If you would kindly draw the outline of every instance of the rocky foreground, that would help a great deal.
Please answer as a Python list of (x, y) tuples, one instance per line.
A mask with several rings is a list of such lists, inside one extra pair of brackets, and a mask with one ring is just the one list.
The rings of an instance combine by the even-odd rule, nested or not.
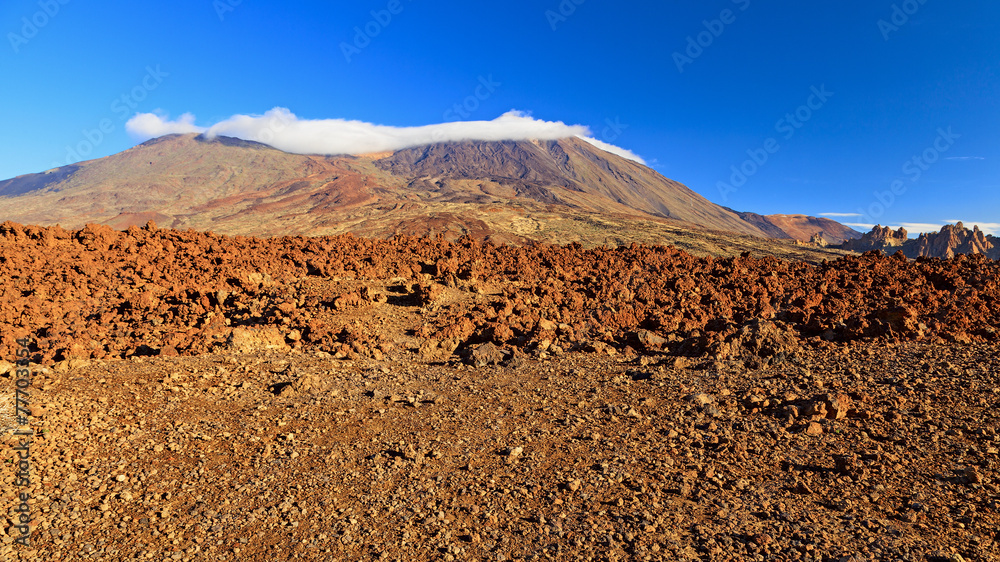
[[(379, 242), (351, 237), (258, 239), (156, 229), (44, 229), (1, 224), (0, 360), (14, 361), (18, 338), (31, 337), (34, 482), (28, 490), (34, 521), (31, 548), (15, 545), (15, 436), (3, 435), (5, 531), (0, 547), (1, 560), (518, 560), (1000, 560), (1000, 488), (996, 478), (1000, 443), (999, 264), (981, 257), (909, 261), (872, 253), (815, 266), (766, 258), (695, 258), (671, 248), (509, 247), (405, 238)], [(0, 362), (0, 389), (13, 388), (12, 365)]]
[[(808, 351), (766, 370), (748, 370), (740, 363), (685, 360), (659, 355), (630, 358), (577, 351), (546, 359), (526, 358), (514, 365), (476, 366), (457, 361), (424, 363), (407, 354), (375, 360), (337, 360), (322, 352), (229, 354), (103, 361), (46, 369), (36, 376), (35, 432), (34, 547), (26, 550), (5, 535), (0, 551), (3, 560), (745, 560), (1000, 560), (1000, 488), (996, 479), (1000, 441), (1000, 393), (995, 345), (849, 345), (833, 351)], [(7, 472), (1, 502), (15, 504)], [(11, 460), (13, 439), (6, 438), (2, 456)]]
[[(378, 240), (350, 236), (253, 238), (157, 228), (153, 223), (121, 232), (93, 225), (77, 231), (0, 223), (0, 263), (5, 273), (0, 299), (0, 357), (13, 357), (19, 348), (16, 338), (31, 337), (36, 361), (190, 355), (229, 349), (254, 333), (266, 332), (276, 348), (293, 347), (323, 351), (342, 357), (378, 357), (417, 340), (423, 356), (464, 354), (487, 342), (511, 351), (594, 350), (611, 353), (630, 350), (665, 351), (678, 355), (740, 356), (759, 365), (804, 345), (819, 346), (855, 341), (1000, 342), (1000, 263), (981, 255), (911, 260), (872, 252), (815, 265), (766, 257), (699, 258), (671, 247), (638, 246), (582, 250), (578, 245), (521, 247), (409, 237)], [(383, 328), (384, 318), (411, 317), (405, 332)]]

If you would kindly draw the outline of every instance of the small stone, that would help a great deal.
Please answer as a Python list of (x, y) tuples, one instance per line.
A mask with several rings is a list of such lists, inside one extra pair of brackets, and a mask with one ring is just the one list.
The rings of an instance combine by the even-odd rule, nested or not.
[(835, 464), (837, 471), (844, 473), (848, 473), (856, 470), (860, 465), (860, 459), (857, 454), (850, 453), (852, 454), (838, 455), (834, 455)]
[(668, 340), (648, 330), (638, 330), (637, 335), (639, 341), (646, 350), (662, 350), (669, 344)]
[(825, 401), (814, 401), (806, 407), (805, 413), (810, 416), (814, 416), (819, 418), (823, 418), (827, 417), (828, 411), (827, 405)]
[(810, 422), (806, 428), (804, 434), (811, 436), (819, 436), (823, 434), (823, 427), (818, 423), (814, 422)]
[(812, 489), (804, 482), (798, 482), (791, 490), (793, 493), (801, 495), (810, 495), (814, 493)]
[(978, 471), (976, 467), (970, 466), (963, 471), (963, 475), (966, 483), (973, 484), (983, 484), (983, 477)]
[(846, 394), (840, 393), (838, 394), (826, 394), (825, 399), (827, 410), (826, 418), (839, 420), (847, 417), (849, 411), (852, 406), (852, 399)]
[(714, 402), (715, 398), (711, 395), (706, 393), (696, 393), (691, 395), (686, 398), (691, 402), (692, 402), (698, 406), (705, 406)]
[(555, 331), (557, 328), (557, 324), (554, 322), (543, 318), (543, 319), (539, 320), (538, 325), (538, 329), (541, 331)]

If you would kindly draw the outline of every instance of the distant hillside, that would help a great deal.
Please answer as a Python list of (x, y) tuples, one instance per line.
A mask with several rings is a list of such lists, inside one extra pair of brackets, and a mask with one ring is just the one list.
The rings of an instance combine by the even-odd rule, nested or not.
[(863, 234), (836, 221), (826, 218), (803, 215), (788, 215), (784, 214), (764, 215), (747, 212), (738, 212), (740, 218), (757, 227), (773, 238), (789, 238), (804, 241), (809, 241), (815, 236), (819, 236), (828, 244), (841, 244), (845, 241), (860, 238)]

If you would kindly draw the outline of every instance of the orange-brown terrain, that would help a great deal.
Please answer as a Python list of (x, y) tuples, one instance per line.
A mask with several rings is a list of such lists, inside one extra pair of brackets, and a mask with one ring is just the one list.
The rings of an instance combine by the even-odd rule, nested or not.
[[(767, 256), (697, 257), (675, 248), (637, 245), (584, 249), (580, 244), (505, 246), (468, 238), (248, 237), (144, 227), (41, 228), (7, 222), (0, 226), (0, 359), (14, 361), (22, 337), (31, 338), (32, 508), (32, 547), (16, 545), (10, 510), (0, 558), (14, 560), (906, 560), (1000, 560), (1000, 488), (996, 479), (1000, 441), (1000, 264), (981, 255), (911, 261), (874, 252), (810, 264)], [(15, 507), (14, 468), (5, 471), (0, 503)], [(4, 466), (13, 466), (16, 439), (5, 433)], [(0, 364), (5, 389), (13, 386), (12, 364)]]

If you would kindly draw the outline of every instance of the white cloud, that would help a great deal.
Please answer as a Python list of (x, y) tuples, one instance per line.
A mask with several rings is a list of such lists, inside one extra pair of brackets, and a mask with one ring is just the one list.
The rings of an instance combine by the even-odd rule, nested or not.
[(877, 225), (871, 224), (863, 223), (843, 222), (842, 224), (853, 228), (862, 232), (868, 232)]
[(978, 226), (985, 234), (989, 234), (996, 237), (1000, 237), (1000, 223), (990, 222), (981, 222), (977, 223), (971, 223)]
[(843, 213), (829, 212), (827, 213), (819, 213), (819, 216), (830, 217), (845, 217), (843, 218), (852, 217), (859, 217), (863, 215), (860, 213)]
[(144, 140), (170, 134), (183, 134), (199, 132), (203, 132), (205, 128), (194, 126), (194, 114), (186, 113), (174, 121), (169, 121), (163, 116), (151, 113), (137, 114), (126, 123), (126, 129), (133, 137), (140, 137)]
[(631, 151), (590, 137), (577, 135), (583, 140), (605, 151), (639, 163), (645, 165), (646, 163), (643, 159)]
[(194, 116), (186, 113), (174, 121), (153, 113), (138, 114), (127, 122), (126, 129), (134, 138), (141, 141), (172, 133), (204, 133), (207, 137), (228, 136), (264, 143), (286, 152), (301, 154), (357, 154), (398, 150), (410, 147), (443, 142), (469, 140), (493, 141), (510, 140), (553, 140), (571, 137), (578, 137), (604, 150), (641, 163), (645, 162), (632, 152), (589, 137), (590, 129), (581, 125), (567, 125), (560, 121), (544, 121), (518, 111), (510, 111), (491, 121), (454, 122), (412, 127), (397, 127), (340, 119), (300, 119), (285, 108), (277, 107), (260, 115), (236, 115), (208, 127), (194, 126)]
[(942, 221), (941, 223), (910, 223), (908, 222), (900, 223), (896, 226), (890, 227), (895, 229), (901, 227), (905, 228), (909, 234), (915, 236), (921, 233), (926, 233), (937, 232), (947, 223)]
[(946, 157), (945, 160), (958, 161), (964, 161), (981, 160), (985, 160), (985, 157), (972, 156), (974, 157)]

